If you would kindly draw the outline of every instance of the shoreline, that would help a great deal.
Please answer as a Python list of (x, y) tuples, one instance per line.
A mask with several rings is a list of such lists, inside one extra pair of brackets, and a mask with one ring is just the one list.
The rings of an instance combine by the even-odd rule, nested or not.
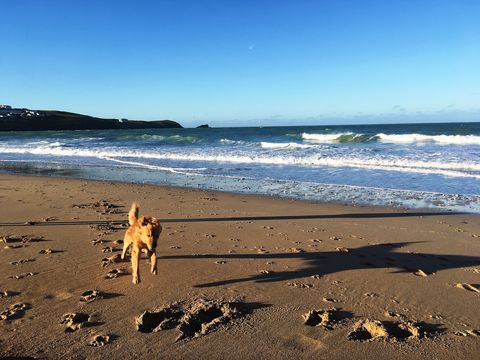
[[(300, 202), (311, 204), (327, 206), (343, 207), (366, 208), (372, 210), (382, 210), (401, 211), (406, 212), (410, 211), (421, 212), (429, 212), (441, 214), (464, 214), (464, 213), (451, 211), (435, 211), (435, 209), (427, 208), (412, 208), (378, 205), (350, 204), (339, 202), (332, 202), (317, 200), (300, 199), (286, 196), (250, 193), (242, 193), (225, 190), (217, 190), (192, 187), (150, 183), (142, 183), (118, 180), (84, 178), (80, 177), (56, 175), (51, 176), (20, 173), (15, 173), (7, 171), (4, 172), (0, 171), (0, 178), (3, 176), (26, 177), (31, 177), (43, 179), (56, 178), (61, 179), (104, 183), (147, 186), (157, 188), (161, 188), (170, 189), (178, 191), (185, 190), (190, 190), (202, 192), (210, 192), (233, 196), (242, 196), (263, 198), (277, 200)], [(476, 216), (480, 216), (480, 214), (472, 213), (465, 213), (465, 214)]]
[[(254, 359), (263, 358), (359, 358), (422, 359), (427, 352), (437, 359), (475, 359), (480, 349), (480, 309), (475, 305), (480, 296), (476, 291), (480, 269), (480, 226), (478, 215), (412, 211), (395, 208), (352, 206), (204, 190), (96, 180), (0, 174), (0, 215), (1, 263), (0, 310), (7, 319), (0, 321), (0, 356), (28, 356), (54, 358), (90, 358), (111, 357), (136, 358), (161, 352), (164, 358)], [(145, 256), (140, 261), (141, 284), (131, 284), (130, 262), (115, 260), (122, 246), (118, 241), (123, 238), (127, 213), (132, 201), (140, 201), (140, 214), (161, 217), (163, 229), (158, 246), (158, 275), (149, 274)], [(214, 314), (225, 312), (220, 318), (199, 321), (208, 330), (176, 342), (181, 331), (174, 317), (166, 319), (174, 324), (158, 332), (144, 333), (136, 330), (135, 319), (144, 312), (161, 308), (186, 315), (202, 307)], [(90, 315), (89, 324), (67, 333), (61, 318), (68, 313), (80, 313)], [(80, 302), (83, 293), (95, 290), (102, 295), (90, 302)], [(315, 324), (315, 311), (328, 311), (325, 322)], [(109, 337), (103, 346), (88, 346), (96, 336)], [(358, 329), (363, 324), (375, 324), (378, 334)], [(308, 313), (314, 325), (304, 323)], [(239, 310), (223, 310), (239, 305)]]
[[(404, 211), (432, 212), (442, 214), (466, 214), (480, 216), (480, 213), (469, 211), (458, 211), (451, 209), (447, 209), (427, 207), (409, 207), (402, 205), (395, 205), (356, 203), (350, 203), (332, 200), (330, 201), (298, 198), (292, 195), (284, 195), (263, 193), (259, 193), (244, 191), (226, 190), (197, 187), (188, 185), (183, 186), (172, 184), (128, 181), (116, 179), (98, 179), (93, 177), (69, 175), (61, 175), (51, 174), (52, 175), (28, 173), (16, 170), (10, 170), (0, 169), (0, 175), (25, 176), (68, 179), (130, 184), (133, 185), (147, 185), (157, 187), (163, 187), (175, 189), (184, 189), (216, 192), (233, 195), (244, 196), (254, 196), (291, 201), (301, 201), (306, 203), (356, 207), (376, 209), (388, 209)], [(380, 188), (370, 187), (371, 190), (380, 190), (406, 192), (412, 192), (408, 190), (389, 188)], [(433, 192), (419, 192), (419, 194), (435, 195), (438, 196), (443, 195), (456, 196), (456, 194), (445, 194)], [(329, 184), (322, 184), (329, 186), (335, 186), (352, 188), (356, 188), (356, 186)], [(89, 165), (89, 167), (110, 168), (102, 165)], [(47, 172), (50, 171), (56, 173), (57, 169), (45, 169), (41, 171)], [(472, 194), (465, 194), (460, 196), (470, 197), (469, 196), (475, 197), (478, 195)], [(57, 172), (62, 172), (69, 169), (61, 169)], [(32, 164), (27, 161), (26, 164)], [(72, 171), (77, 169), (70, 169)]]

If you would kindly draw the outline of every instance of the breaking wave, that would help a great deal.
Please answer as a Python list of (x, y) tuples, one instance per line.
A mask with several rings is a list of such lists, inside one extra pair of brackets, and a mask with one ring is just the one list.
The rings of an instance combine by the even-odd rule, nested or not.
[(143, 134), (141, 135), (129, 135), (121, 137), (121, 140), (133, 141), (137, 140), (138, 141), (147, 141), (165, 143), (182, 143), (193, 144), (201, 142), (203, 140), (199, 137), (193, 136), (171, 135), (167, 136), (168, 135), (159, 135)]
[(260, 146), (265, 149), (304, 149), (313, 147), (311, 145), (295, 143), (280, 143), (264, 142), (260, 142)]
[(301, 137), (308, 142), (327, 143), (362, 143), (374, 141), (378, 141), (388, 143), (432, 143), (445, 144), (468, 145), (480, 145), (480, 136), (472, 135), (428, 135), (412, 133), (413, 134), (388, 134), (380, 133), (373, 135), (352, 133), (351, 131), (346, 133), (326, 134), (315, 134), (303, 133)]
[[(194, 162), (236, 163), (270, 165), (316, 167), (346, 167), (362, 169), (407, 172), (427, 174), (436, 174), (454, 177), (464, 177), (480, 179), (480, 163), (465, 161), (461, 162), (431, 161), (392, 157), (387, 158), (355, 155), (339, 156), (298, 155), (286, 153), (259, 153), (245, 150), (232, 152), (215, 150), (207, 151), (198, 150), (190, 151), (162, 151), (161, 149), (145, 151), (113, 147), (108, 148), (78, 148), (55, 146), (50, 144), (32, 147), (0, 146), (0, 153), (44, 155), (67, 157), (88, 157), (114, 161), (131, 161), (131, 159), (146, 159)], [(280, 146), (286, 147), (291, 145), (287, 143)]]
[(381, 133), (377, 135), (382, 142), (403, 143), (417, 143), (415, 142), (424, 143), (431, 142), (435, 143), (444, 144), (469, 145), (480, 145), (480, 136), (470, 135), (435, 135), (411, 134), (385, 134)]

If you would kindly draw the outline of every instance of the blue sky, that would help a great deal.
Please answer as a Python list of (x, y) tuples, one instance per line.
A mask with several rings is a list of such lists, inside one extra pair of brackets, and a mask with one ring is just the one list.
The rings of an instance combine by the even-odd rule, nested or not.
[(2, 50), (0, 54), (0, 103), (36, 109), (60, 109), (104, 117), (123, 117), (133, 119), (174, 119), (187, 126), (209, 123), (213, 125), (253, 125), (370, 122), (480, 120), (480, 1), (473, 0), (323, 1), (200, 0), (194, 1), (103, 1), (1, 0), (0, 5), (0, 30)]

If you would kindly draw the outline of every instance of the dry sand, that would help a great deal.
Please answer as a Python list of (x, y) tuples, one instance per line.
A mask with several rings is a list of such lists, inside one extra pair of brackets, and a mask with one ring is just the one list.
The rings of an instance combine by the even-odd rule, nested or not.
[[(480, 219), (476, 216), (314, 203), (271, 198), (152, 186), (53, 178), (0, 175), (0, 268), (0, 355), (42, 358), (123, 358), (284, 359), (305, 358), (328, 359), (475, 359), (480, 352)], [(141, 204), (141, 213), (164, 219), (158, 250), (158, 275), (149, 274), (145, 255), (140, 263), (141, 283), (133, 286), (129, 262), (118, 259), (125, 228), (120, 222), (125, 221), (130, 204), (135, 200)]]

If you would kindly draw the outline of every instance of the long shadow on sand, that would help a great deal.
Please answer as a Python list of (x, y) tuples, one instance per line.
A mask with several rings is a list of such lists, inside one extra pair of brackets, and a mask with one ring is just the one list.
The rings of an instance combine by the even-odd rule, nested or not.
[(472, 256), (446, 255), (418, 253), (393, 252), (393, 250), (419, 242), (403, 242), (363, 246), (359, 248), (351, 249), (347, 252), (336, 251), (316, 252), (290, 253), (256, 254), (221, 254), (162, 256), (161, 259), (214, 259), (218, 258), (225, 259), (259, 259), (263, 260), (288, 259), (298, 259), (303, 260), (306, 266), (297, 270), (282, 271), (265, 274), (258, 274), (242, 277), (195, 285), (201, 288), (218, 286), (249, 281), (260, 282), (273, 282), (298, 279), (318, 275), (326, 275), (349, 270), (379, 268), (395, 269), (392, 273), (412, 272), (421, 268), (425, 273), (430, 274), (443, 270), (463, 267), (476, 266), (480, 264), (480, 257)]
[[(368, 213), (323, 214), (289, 215), (254, 216), (232, 217), (185, 218), (181, 218), (159, 219), (163, 223), (183, 223), (206, 222), (219, 222), (242, 221), (264, 221), (287, 220), (311, 220), (334, 219), (365, 219), (388, 218), (417, 217), (456, 215), (466, 215), (469, 213), (455, 212), (450, 212), (446, 213), (438, 212), (423, 212), (418, 212)], [(128, 224), (128, 220), (78, 220), (74, 221), (52, 221), (46, 222), (40, 221), (8, 222), (0, 223), (0, 226), (6, 227), (11, 226), (54, 226), (77, 225), (107, 225), (105, 224), (115, 225)]]

